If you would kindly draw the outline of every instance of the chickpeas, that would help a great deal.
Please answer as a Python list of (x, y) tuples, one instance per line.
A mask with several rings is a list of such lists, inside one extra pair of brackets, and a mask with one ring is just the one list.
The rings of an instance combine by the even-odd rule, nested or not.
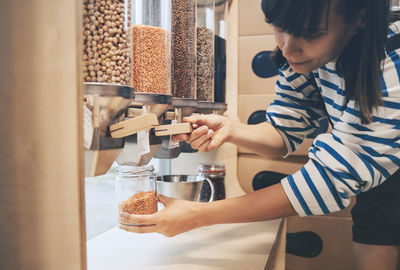
[[(85, 82), (119, 83), (123, 85), (130, 85), (130, 59), (128, 49), (128, 39), (127, 30), (124, 26), (124, 20), (130, 21), (130, 0), (126, 5), (124, 0), (83, 0), (83, 62), (84, 78)], [(128, 18), (124, 17), (127, 10)]]

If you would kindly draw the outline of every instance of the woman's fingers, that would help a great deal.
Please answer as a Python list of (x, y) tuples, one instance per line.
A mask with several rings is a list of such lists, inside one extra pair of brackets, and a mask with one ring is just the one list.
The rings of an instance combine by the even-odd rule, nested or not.
[(185, 141), (189, 138), (189, 135), (187, 134), (177, 134), (179, 135), (174, 135), (171, 137), (172, 141), (176, 142)]
[(169, 204), (170, 201), (173, 200), (173, 199), (160, 194), (158, 194), (158, 201), (165, 205)]
[(207, 134), (208, 130), (209, 130), (207, 126), (202, 126), (192, 131), (192, 132), (189, 137), (186, 141), (187, 142), (191, 144), (192, 144), (193, 141)]
[(156, 220), (156, 216), (154, 215), (137, 215), (131, 214), (124, 212), (123, 212), (119, 214), (119, 220), (121, 224), (132, 225), (152, 225), (157, 223)]
[(196, 149), (200, 148), (203, 144), (208, 143), (209, 143), (212, 136), (212, 132), (210, 129), (207, 133), (196, 139), (191, 142), (191, 144), (192, 148)]
[(128, 232), (141, 233), (152, 233), (157, 232), (157, 229), (155, 225), (148, 225), (136, 226), (132, 226), (120, 224), (119, 227), (119, 228), (124, 230)]
[(192, 115), (188, 117), (184, 117), (183, 120), (184, 122), (188, 122), (190, 123), (199, 125), (199, 126), (203, 125), (207, 125), (208, 124), (207, 117), (205, 115), (201, 115), (200, 114), (196, 115)]

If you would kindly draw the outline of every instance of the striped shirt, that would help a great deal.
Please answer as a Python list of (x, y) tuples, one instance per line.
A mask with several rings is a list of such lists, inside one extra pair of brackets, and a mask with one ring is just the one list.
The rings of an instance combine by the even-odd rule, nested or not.
[[(368, 191), (381, 184), (400, 168), (400, 48), (387, 55), (383, 65), (381, 82), (383, 105), (373, 111), (373, 122), (362, 126), (359, 109), (354, 102), (346, 99), (344, 78), (337, 73), (335, 62), (330, 62), (306, 75), (293, 72), (290, 68), (285, 67), (280, 70), (280, 75), (276, 84), (277, 97), (267, 110), (267, 119), (280, 133), (285, 142), (289, 154), (296, 150), (307, 136), (313, 133), (320, 128), (321, 119), (328, 117), (332, 125), (332, 130), (329, 134), (325, 129), (313, 141), (308, 154), (309, 160), (300, 170), (285, 178), (281, 181), (283, 188), (295, 210), (300, 216), (325, 214), (341, 210), (350, 205), (350, 198), (362, 192)], [(400, 23), (390, 25), (389, 37), (399, 33)]]

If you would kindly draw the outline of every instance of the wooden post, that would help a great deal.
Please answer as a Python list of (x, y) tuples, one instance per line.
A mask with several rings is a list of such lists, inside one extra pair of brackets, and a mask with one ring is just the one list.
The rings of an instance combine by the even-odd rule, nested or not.
[(86, 269), (84, 209), (84, 175), (82, 121), (81, 56), (81, 1), (64, 1), (42, 0), (30, 1), (15, 0), (0, 2), (0, 139), (0, 269), (25, 269), (56, 270)]

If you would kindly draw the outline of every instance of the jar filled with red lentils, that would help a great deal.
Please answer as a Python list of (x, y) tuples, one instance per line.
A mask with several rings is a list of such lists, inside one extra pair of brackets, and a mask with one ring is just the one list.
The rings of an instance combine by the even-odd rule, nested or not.
[(132, 64), (131, 77), (131, 85), (137, 93), (145, 93), (171, 95), (171, 1), (159, 0), (132, 0), (131, 43), (131, 59)]
[(130, 224), (129, 219), (127, 214), (144, 215), (152, 214), (157, 212), (157, 198), (156, 179), (156, 175), (154, 172), (154, 168), (152, 165), (139, 167), (127, 165), (123, 165), (119, 167), (119, 173), (116, 179), (115, 187), (117, 203), (118, 203), (119, 221), (121, 224), (128, 225), (137, 225), (135, 224)]

